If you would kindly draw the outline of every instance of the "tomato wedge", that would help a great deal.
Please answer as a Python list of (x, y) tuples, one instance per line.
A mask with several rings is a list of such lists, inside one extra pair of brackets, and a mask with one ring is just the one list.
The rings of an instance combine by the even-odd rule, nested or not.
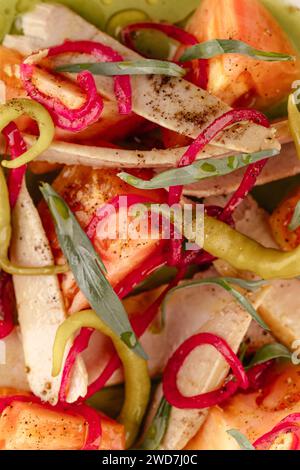
[[(252, 106), (257, 109), (265, 109), (283, 100), (290, 92), (292, 83), (300, 77), (300, 63), (299, 56), (297, 62), (267, 62), (257, 61), (245, 56), (227, 54), (209, 60), (209, 77), (208, 90), (232, 106)], [(255, 48), (266, 51), (283, 53), (297, 56), (297, 53), (288, 37), (274, 18), (259, 0), (203, 0), (190, 22), (187, 30), (198, 38), (199, 42), (215, 39), (232, 39), (244, 41)]]
[[(124, 196), (132, 194), (140, 195), (145, 198), (149, 197), (153, 202), (160, 203), (166, 202), (167, 193), (163, 190), (159, 191), (148, 191), (138, 190), (121, 181), (117, 176), (118, 170), (98, 170), (87, 167), (76, 166), (64, 168), (54, 183), (55, 190), (63, 197), (75, 214), (83, 229), (86, 229), (97, 210), (117, 196)], [(118, 236), (118, 232), (114, 240), (109, 233), (107, 237), (97, 235), (93, 241), (96, 250), (99, 254), (107, 268), (107, 277), (113, 287), (120, 283), (128, 274), (142, 265), (144, 261), (156, 252), (162, 242), (156, 239), (126, 239)], [(86, 300), (79, 290), (72, 275), (69, 273), (62, 276), (62, 288), (67, 309), (71, 312), (76, 312), (88, 307)], [(50, 213), (43, 202), (39, 209), (41, 218), (57, 263), (62, 261), (62, 254), (57, 239), (52, 219)], [(141, 170), (138, 175), (147, 178), (149, 171)], [(109, 218), (105, 230), (110, 228)], [(127, 215), (126, 211), (125, 220)]]

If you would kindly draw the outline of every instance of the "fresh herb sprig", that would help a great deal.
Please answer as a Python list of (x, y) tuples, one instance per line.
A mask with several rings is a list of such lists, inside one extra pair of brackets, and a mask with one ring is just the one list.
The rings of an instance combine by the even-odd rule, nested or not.
[(161, 443), (167, 430), (169, 420), (172, 407), (166, 400), (164, 397), (161, 400), (157, 411), (150, 426), (147, 431), (142, 442), (139, 447), (140, 450), (157, 450)]
[(288, 227), (288, 228), (290, 231), (294, 231), (298, 229), (300, 226), (300, 201), (298, 201), (293, 214), (292, 219)]
[(196, 280), (177, 286), (168, 292), (162, 304), (162, 322), (164, 325), (168, 301), (173, 294), (179, 290), (202, 286), (205, 285), (216, 285), (222, 288), (233, 296), (233, 297), (263, 329), (268, 330), (270, 329), (260, 316), (247, 298), (247, 297), (231, 286), (232, 283), (252, 292), (257, 289), (266, 285), (266, 281), (249, 281), (228, 277), (221, 277), (219, 278), (211, 278)]
[(278, 359), (291, 359), (291, 352), (283, 345), (279, 343), (272, 343), (262, 347), (262, 348), (258, 350), (247, 368), (250, 368), (254, 366), (262, 364), (271, 360)]
[(95, 75), (109, 76), (140, 75), (162, 75), (174, 77), (183, 77), (187, 72), (177, 64), (167, 61), (148, 59), (141, 59), (143, 60), (115, 62), (80, 63), (60, 66), (56, 68), (56, 72), (67, 73), (79, 73), (83, 71), (88, 71)]
[(248, 44), (239, 40), (221, 39), (216, 39), (204, 42), (187, 48), (179, 60), (183, 62), (199, 59), (209, 59), (214, 58), (220, 55), (229, 54), (239, 54), (244, 55), (256, 60), (272, 62), (277, 61), (294, 61), (297, 59), (293, 56), (275, 52), (271, 52), (259, 50), (252, 47)]
[(250, 442), (247, 437), (238, 430), (234, 429), (232, 429), (225, 432), (234, 438), (239, 445), (241, 450), (252, 451), (256, 450), (252, 444)]
[(43, 183), (40, 188), (44, 198), (49, 208), (55, 223), (56, 232), (61, 248), (79, 287), (92, 307), (100, 318), (118, 335), (127, 346), (143, 358), (147, 358), (134, 333), (123, 305), (105, 276), (106, 271), (105, 266), (67, 204), (49, 184)]
[(156, 176), (149, 180), (144, 180), (125, 172), (119, 172), (118, 177), (133, 187), (141, 189), (161, 189), (181, 185), (192, 184), (204, 179), (219, 176), (223, 176), (262, 160), (276, 156), (280, 152), (272, 149), (250, 154), (240, 154), (214, 159), (205, 159), (197, 161), (191, 165), (166, 171)]

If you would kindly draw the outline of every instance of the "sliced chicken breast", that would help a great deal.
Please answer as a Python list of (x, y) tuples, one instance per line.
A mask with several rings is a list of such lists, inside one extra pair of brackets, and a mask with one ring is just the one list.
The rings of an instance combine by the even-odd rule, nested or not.
[[(57, 403), (61, 377), (53, 378), (51, 373), (52, 369), (52, 350), (57, 329), (66, 318), (66, 313), (57, 276), (14, 276), (13, 280), (15, 289), (19, 322), (21, 330), (21, 335), (28, 381), (32, 392), (43, 400), (48, 401), (53, 404)], [(44, 231), (37, 211), (31, 199), (24, 183), (14, 212), (14, 226), (11, 253), (12, 260), (17, 264), (30, 267), (47, 266), (54, 262), (49, 243)], [(87, 374), (83, 362), (78, 360), (75, 367), (73, 378), (68, 399), (72, 402), (85, 395), (87, 388)]]

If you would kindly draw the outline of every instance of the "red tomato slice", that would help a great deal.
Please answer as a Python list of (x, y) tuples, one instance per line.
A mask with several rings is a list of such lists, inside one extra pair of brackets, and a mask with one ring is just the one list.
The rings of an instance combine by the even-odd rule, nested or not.
[[(118, 195), (124, 196), (134, 194), (151, 198), (152, 202), (161, 203), (166, 202), (167, 193), (163, 190), (155, 191), (147, 191), (135, 189), (122, 181), (117, 177), (118, 170), (98, 170), (86, 167), (76, 166), (64, 168), (54, 183), (54, 187), (69, 205), (74, 212), (83, 229), (87, 227), (97, 209), (101, 207)], [(156, 252), (162, 241), (150, 239), (122, 239), (118, 238), (114, 239), (101, 237), (97, 234), (94, 243), (96, 249), (106, 266), (108, 272), (107, 277), (113, 287), (120, 283), (131, 271), (142, 265), (144, 261)], [(79, 290), (71, 274), (62, 276), (62, 288), (67, 308), (72, 312), (81, 310), (89, 306)], [(41, 217), (56, 260), (61, 262), (62, 254), (57, 239), (52, 219), (46, 206), (43, 202), (39, 208)], [(149, 176), (149, 171), (139, 170), (138, 175), (147, 179)], [(108, 228), (111, 222), (107, 220)]]

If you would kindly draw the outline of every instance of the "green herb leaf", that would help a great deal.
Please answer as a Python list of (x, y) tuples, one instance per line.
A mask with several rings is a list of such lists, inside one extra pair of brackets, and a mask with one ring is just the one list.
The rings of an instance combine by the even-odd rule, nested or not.
[(159, 407), (155, 416), (146, 434), (142, 443), (139, 447), (140, 450), (156, 450), (158, 449), (163, 438), (166, 432), (169, 420), (171, 409), (171, 405), (167, 402), (164, 396), (161, 400)]
[(276, 61), (296, 61), (295, 57), (286, 54), (262, 51), (251, 47), (251, 46), (244, 42), (237, 40), (215, 39), (192, 46), (186, 49), (183, 55), (181, 56), (180, 61), (183, 62), (199, 59), (210, 59), (223, 54), (238, 54), (245, 55), (254, 59), (262, 61), (267, 61), (271, 62)]
[(231, 429), (231, 430), (226, 431), (229, 435), (235, 439), (239, 445), (241, 450), (248, 450), (246, 451), (252, 450), (250, 451), (256, 450), (245, 435), (244, 435), (239, 431), (235, 429)]
[(94, 249), (92, 244), (82, 229), (68, 206), (49, 184), (43, 183), (40, 188), (44, 198), (48, 205), (55, 223), (57, 236), (62, 250), (67, 260), (78, 285), (90, 304), (97, 314), (124, 342), (129, 347), (142, 357), (146, 358), (144, 351), (138, 342), (129, 322), (127, 314), (121, 302), (106, 278), (105, 274), (105, 267), (102, 261)]
[(89, 63), (66, 65), (56, 68), (57, 73), (58, 72), (79, 73), (83, 71), (90, 71), (93, 75), (111, 76), (134, 75), (163, 75), (177, 77), (183, 77), (186, 72), (183, 68), (171, 62), (151, 59), (143, 59), (145, 60), (116, 62), (98, 63)]
[(251, 154), (242, 154), (214, 159), (205, 159), (197, 161), (191, 165), (184, 167), (166, 171), (154, 177), (150, 180), (146, 181), (125, 172), (118, 173), (119, 178), (134, 187), (141, 189), (161, 189), (181, 185), (192, 184), (207, 178), (226, 175), (238, 169), (246, 167), (250, 164), (258, 162), (264, 159), (274, 157), (280, 153), (276, 150), (270, 149)]
[(270, 284), (270, 281), (262, 280), (246, 280), (237, 278), (229, 277), (223, 277), (222, 279), (231, 284), (234, 284), (246, 290), (253, 292), (260, 288), (269, 284)]
[(279, 343), (275, 343), (267, 345), (266, 345), (261, 348), (261, 349), (257, 351), (254, 357), (248, 367), (249, 368), (250, 368), (256, 365), (262, 364), (270, 360), (281, 358), (291, 359), (291, 354), (289, 350), (283, 345)]
[(290, 231), (294, 231), (298, 229), (300, 226), (300, 202), (299, 200), (295, 208), (292, 219), (288, 227), (288, 228)]
[[(165, 324), (166, 311), (167, 303), (171, 295), (175, 292), (179, 290), (190, 288), (203, 285), (216, 285), (222, 288), (232, 295), (237, 301), (251, 316), (262, 328), (269, 331), (269, 328), (246, 297), (234, 288), (230, 286), (230, 283), (238, 285), (249, 290), (254, 290), (265, 284), (265, 281), (243, 281), (239, 279), (233, 278), (219, 277), (221, 278), (210, 278), (192, 281), (178, 286), (169, 291), (164, 300), (162, 304), (162, 323)], [(247, 289), (249, 285), (250, 289)]]

